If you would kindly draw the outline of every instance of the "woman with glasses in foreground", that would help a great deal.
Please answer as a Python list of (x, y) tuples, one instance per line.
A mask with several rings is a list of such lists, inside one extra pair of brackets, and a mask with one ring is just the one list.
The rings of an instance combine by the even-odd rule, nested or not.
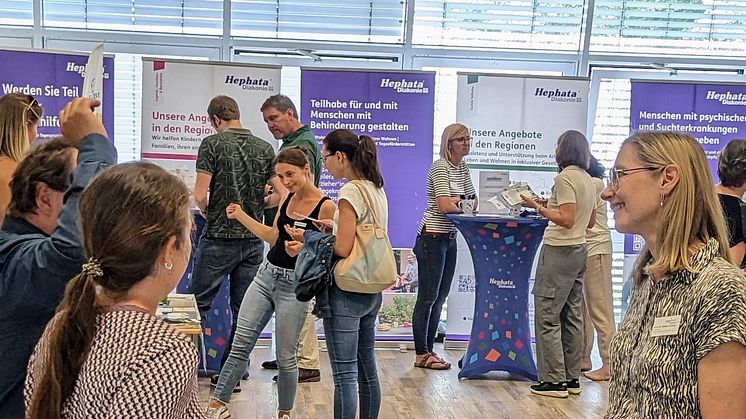
[(441, 158), (433, 163), (428, 173), (426, 183), (427, 203), (413, 250), (417, 258), (419, 267), (419, 287), (413, 314), (413, 331), (416, 354), (415, 367), (438, 370), (450, 369), (451, 364), (436, 354), (433, 347), (443, 305), (449, 293), (455, 270), (457, 251), (455, 226), (447, 219), (445, 214), (463, 212), (459, 204), (462, 196), (475, 201), (476, 196), (467, 165), (463, 158), (469, 154), (471, 138), (467, 127), (459, 123), (447, 126), (442, 135), (440, 153)]
[(11, 93), (0, 97), (0, 225), (4, 218), (11, 196), (9, 185), (11, 176), (20, 161), (37, 135), (37, 126), (43, 114), (42, 106), (32, 96), (20, 93)]
[(611, 344), (611, 377), (607, 418), (661, 418), (665, 417), (700, 418), (746, 418), (746, 321), (746, 276), (729, 261), (728, 240), (723, 216), (705, 155), (699, 143), (689, 135), (669, 132), (639, 132), (625, 140), (610, 172), (610, 182), (601, 195), (612, 206), (617, 232), (642, 235), (647, 243), (639, 257), (632, 275), (634, 289), (626, 316)]

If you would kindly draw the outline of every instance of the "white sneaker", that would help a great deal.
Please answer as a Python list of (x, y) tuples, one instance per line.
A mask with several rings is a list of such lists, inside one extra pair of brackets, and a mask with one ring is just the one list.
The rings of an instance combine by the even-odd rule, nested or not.
[(208, 407), (207, 412), (207, 419), (229, 419), (231, 416), (227, 406), (223, 405), (219, 405), (221, 406), (212, 408)]

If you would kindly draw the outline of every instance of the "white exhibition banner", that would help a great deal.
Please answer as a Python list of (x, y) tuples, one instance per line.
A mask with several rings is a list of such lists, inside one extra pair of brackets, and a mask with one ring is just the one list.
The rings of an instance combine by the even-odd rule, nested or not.
[(549, 171), (556, 172), (555, 151), (556, 140), (564, 131), (573, 129), (584, 133), (586, 129), (589, 82), (587, 78), (572, 78), (466, 74), (459, 73), (458, 78), (457, 103), (457, 120), (471, 129), (472, 145), (470, 154), (465, 160), (474, 168), (498, 170)]
[(143, 58), (141, 157), (163, 167), (181, 178), (191, 190), (194, 186), (196, 177), (195, 164), (198, 150), (203, 138), (215, 133), (207, 115), (207, 108), (211, 99), (218, 95), (226, 95), (235, 99), (239, 106), (242, 126), (251, 130), (253, 134), (268, 141), (276, 150), (278, 143), (264, 124), (260, 108), (262, 104), (269, 96), (280, 93), (281, 67), (227, 63)]
[[(469, 127), (472, 139), (470, 154), (464, 158), (471, 170), (471, 177), (476, 190), (486, 191), (490, 188), (480, 188), (480, 170), (508, 172), (508, 183), (527, 182), (535, 193), (543, 197), (549, 197), (553, 180), (557, 173), (555, 149), (558, 136), (569, 129), (585, 133), (587, 125), (589, 80), (585, 78), (459, 73), (457, 88), (457, 121)], [(470, 254), (465, 242), (460, 239), (455, 276), (448, 302), (447, 338), (451, 340), (469, 339), (474, 303), (474, 271)], [(498, 213), (489, 201), (492, 196), (479, 196), (480, 213)], [(533, 298), (529, 296), (529, 320), (533, 333)], [(529, 294), (532, 287), (536, 264), (534, 260), (529, 289)]]

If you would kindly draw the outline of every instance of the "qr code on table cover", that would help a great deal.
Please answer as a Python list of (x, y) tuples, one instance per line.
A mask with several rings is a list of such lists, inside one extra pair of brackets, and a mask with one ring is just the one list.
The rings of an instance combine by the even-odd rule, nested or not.
[(463, 293), (475, 292), (475, 275), (458, 275), (458, 292)]

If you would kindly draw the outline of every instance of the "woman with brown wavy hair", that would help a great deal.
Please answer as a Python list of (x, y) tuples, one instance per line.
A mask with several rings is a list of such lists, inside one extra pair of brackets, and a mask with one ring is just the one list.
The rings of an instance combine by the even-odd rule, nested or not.
[(100, 173), (82, 193), (79, 205), (83, 240), (88, 262), (82, 266), (82, 272), (70, 281), (56, 315), (48, 325), (29, 363), (25, 391), (28, 419), (71, 418), (203, 418), (197, 398), (197, 351), (189, 338), (155, 317), (157, 305), (174, 288), (185, 271), (191, 251), (190, 235), (189, 190), (179, 179), (154, 164), (138, 162), (116, 166)]

